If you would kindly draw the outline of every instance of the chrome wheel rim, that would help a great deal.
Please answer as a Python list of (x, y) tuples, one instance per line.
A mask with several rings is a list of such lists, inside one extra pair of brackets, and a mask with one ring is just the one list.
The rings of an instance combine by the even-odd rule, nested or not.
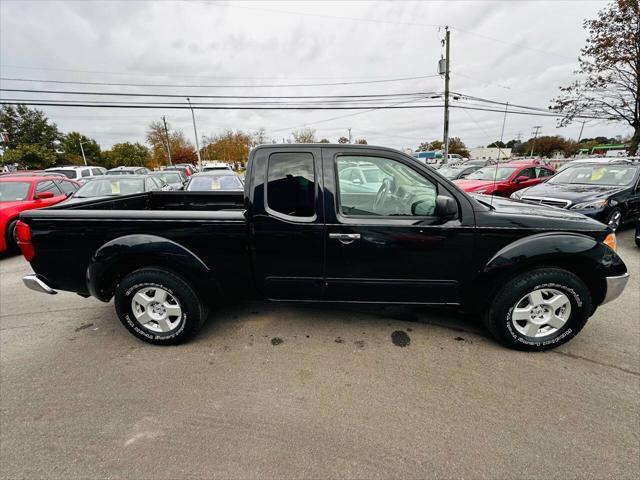
[(179, 325), (182, 318), (182, 310), (179, 302), (176, 297), (166, 290), (160, 287), (145, 287), (134, 294), (131, 303), (132, 312), (137, 323), (144, 328), (152, 332), (165, 334), (174, 331)]
[(571, 303), (568, 297), (557, 289), (545, 288), (532, 291), (525, 295), (514, 305), (511, 316), (511, 321), (514, 328), (521, 334), (527, 337), (540, 338), (552, 335), (559, 331), (566, 323), (570, 317), (571, 311)]
[(615, 230), (620, 226), (622, 215), (622, 213), (618, 210), (613, 213), (608, 222), (608, 226), (614, 230)]

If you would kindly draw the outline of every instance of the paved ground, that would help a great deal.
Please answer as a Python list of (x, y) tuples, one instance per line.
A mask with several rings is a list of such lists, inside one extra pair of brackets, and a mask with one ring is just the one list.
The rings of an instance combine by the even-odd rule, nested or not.
[[(497, 345), (472, 323), (444, 310), (304, 307), (257, 303), (221, 309), (195, 341), (182, 347), (153, 347), (136, 340), (117, 322), (112, 305), (64, 293), (51, 297), (24, 289), (19, 278), (30, 269), (20, 256), (0, 260), (1, 297), (0, 380), (0, 477), (5, 478), (193, 478), (197, 477), (490, 478), (637, 478), (640, 473), (640, 251), (633, 246), (630, 229), (620, 234), (621, 252), (633, 275), (622, 299), (601, 308), (577, 339), (551, 353), (531, 354), (509, 351)], [(405, 331), (411, 342), (400, 348), (391, 341), (393, 331)]]

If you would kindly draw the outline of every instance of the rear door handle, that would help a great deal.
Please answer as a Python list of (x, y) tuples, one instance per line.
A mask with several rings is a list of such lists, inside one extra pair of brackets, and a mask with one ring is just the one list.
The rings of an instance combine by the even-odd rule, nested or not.
[(330, 239), (336, 239), (340, 241), (341, 243), (348, 244), (360, 239), (361, 235), (358, 233), (349, 233), (351, 234), (343, 233), (330, 233), (329, 236)]

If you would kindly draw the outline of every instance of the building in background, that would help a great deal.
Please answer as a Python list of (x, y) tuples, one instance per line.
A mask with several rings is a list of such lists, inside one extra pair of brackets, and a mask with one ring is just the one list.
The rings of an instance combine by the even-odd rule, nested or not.
[(498, 160), (498, 154), (500, 159), (507, 159), (511, 158), (512, 150), (511, 148), (499, 148), (495, 147), (487, 148), (479, 147), (477, 148), (469, 148), (470, 158), (475, 159), (494, 160)]

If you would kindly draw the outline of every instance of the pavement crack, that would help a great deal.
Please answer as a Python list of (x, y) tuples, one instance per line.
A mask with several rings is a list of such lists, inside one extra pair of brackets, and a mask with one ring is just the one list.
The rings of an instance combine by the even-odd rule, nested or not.
[(580, 360), (582, 360), (598, 365), (615, 369), (625, 373), (631, 374), (636, 376), (640, 376), (640, 372), (628, 369), (614, 365), (609, 363), (603, 362), (586, 357), (567, 352), (557, 351), (551, 351), (550, 353), (561, 355)]

